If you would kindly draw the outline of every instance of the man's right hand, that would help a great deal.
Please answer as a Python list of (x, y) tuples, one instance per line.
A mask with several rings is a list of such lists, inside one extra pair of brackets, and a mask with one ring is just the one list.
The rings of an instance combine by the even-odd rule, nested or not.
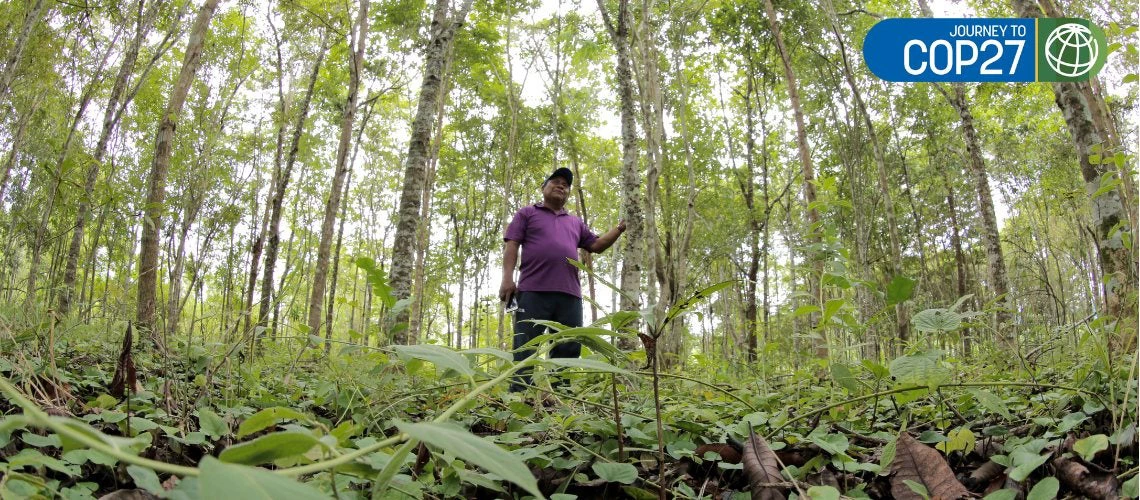
[(517, 287), (516, 283), (512, 280), (504, 279), (501, 284), (499, 292), (499, 298), (501, 302), (507, 302), (513, 294), (514, 295), (517, 291)]

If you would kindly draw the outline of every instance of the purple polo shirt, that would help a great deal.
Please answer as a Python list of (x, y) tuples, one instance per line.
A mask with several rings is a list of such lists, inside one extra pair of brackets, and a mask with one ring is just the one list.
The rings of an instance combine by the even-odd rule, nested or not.
[(564, 209), (556, 213), (539, 203), (521, 208), (506, 229), (504, 241), (511, 240), (520, 242), (522, 251), (518, 291), (554, 291), (581, 297), (581, 289), (577, 268), (570, 264), (567, 259), (578, 259), (577, 249), (589, 247), (598, 238), (581, 220)]

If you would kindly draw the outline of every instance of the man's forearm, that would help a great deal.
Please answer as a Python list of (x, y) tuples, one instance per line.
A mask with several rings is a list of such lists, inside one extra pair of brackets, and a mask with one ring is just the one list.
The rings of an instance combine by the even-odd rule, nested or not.
[(621, 227), (615, 227), (596, 239), (592, 246), (587, 249), (593, 253), (599, 253), (603, 252), (614, 244), (623, 231)]

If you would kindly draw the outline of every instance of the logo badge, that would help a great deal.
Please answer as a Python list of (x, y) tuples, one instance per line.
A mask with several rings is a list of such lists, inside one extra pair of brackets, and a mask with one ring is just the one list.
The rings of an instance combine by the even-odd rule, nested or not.
[(1073, 18), (1045, 18), (1039, 19), (1017, 18), (902, 18), (883, 20), (873, 26), (864, 38), (863, 56), (871, 72), (884, 80), (900, 82), (1036, 82), (1083, 81), (1095, 75), (1103, 66), (1107, 57), (1107, 44), (1102, 30), (1086, 20)]

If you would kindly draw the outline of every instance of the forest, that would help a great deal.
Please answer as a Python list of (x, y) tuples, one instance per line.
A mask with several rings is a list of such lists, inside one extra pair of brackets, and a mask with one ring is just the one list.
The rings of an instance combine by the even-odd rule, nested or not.
[[(8, 0), (0, 9), (0, 499), (613, 498), (636, 499), (1025, 499), (1138, 497), (1137, 210), (1139, 6), (1132, 0), (198, 0)], [(891, 83), (874, 76), (863, 61), (863, 37), (881, 19), (932, 18), (1083, 18), (1105, 31), (1107, 63), (1088, 81), (1051, 83)], [(573, 172), (564, 207), (598, 235), (620, 226), (616, 245), (572, 260), (582, 293), (582, 326), (539, 320), (543, 332), (523, 347), (513, 344), (513, 318), (500, 298), (507, 225), (521, 208), (545, 201), (546, 180), (560, 167)], [(552, 350), (577, 343), (580, 357), (551, 357)], [(508, 390), (527, 371), (533, 374), (521, 391)]]

